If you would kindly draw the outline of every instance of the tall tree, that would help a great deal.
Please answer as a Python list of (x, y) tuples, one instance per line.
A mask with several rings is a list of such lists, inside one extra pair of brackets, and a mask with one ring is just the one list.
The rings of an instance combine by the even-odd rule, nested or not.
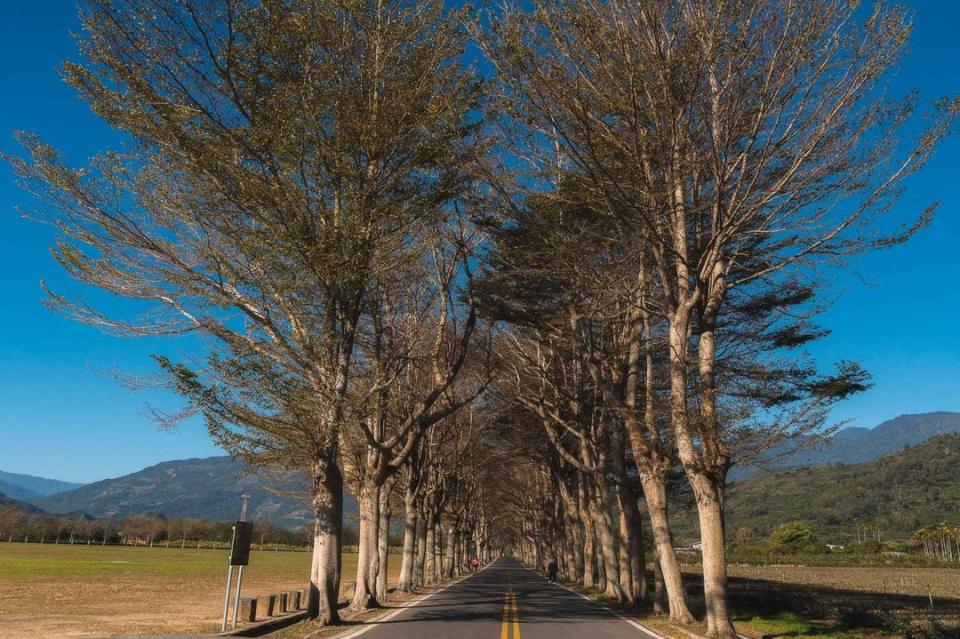
[(328, 622), (337, 622), (342, 507), (341, 436), (356, 389), (351, 385), (356, 341), (367, 316), (371, 281), (420, 250), (415, 241), (445, 218), (468, 184), (463, 169), (472, 152), (477, 84), (460, 61), (465, 45), (457, 14), (448, 14), (440, 2), (239, 2), (235, 0), (89, 0), (83, 4), (82, 63), (67, 63), (64, 76), (98, 115), (126, 136), (123, 148), (94, 158), (85, 169), (70, 168), (55, 150), (30, 135), (22, 138), (29, 157), (11, 159), (22, 178), (45, 198), (38, 214), (54, 221), (64, 233), (56, 248), (57, 259), (74, 278), (133, 300), (141, 315), (107, 314), (51, 291), (50, 302), (80, 319), (126, 335), (201, 333), (210, 338), (211, 369), (249, 385), (228, 390), (227, 401), (212, 396), (224, 439), (293, 457), (310, 471), (315, 515), (314, 556), (309, 612)]
[(881, 88), (908, 41), (911, 24), (902, 9), (880, 5), (863, 14), (855, 1), (793, 2), (788, 0), (676, 1), (563, 0), (537, 3), (532, 13), (498, 15), (487, 49), (500, 74), (504, 105), (516, 151), (534, 167), (535, 175), (523, 182), (542, 188), (559, 165), (577, 173), (607, 214), (623, 221), (648, 248), (660, 296), (659, 315), (666, 323), (671, 431), (696, 499), (702, 538), (708, 630), (713, 635), (735, 638), (727, 604), (722, 501), (731, 448), (726, 435), (731, 424), (721, 402), (717, 334), (733, 290), (776, 290), (803, 270), (861, 251), (902, 242), (930, 219), (931, 208), (904, 221), (886, 219), (907, 177), (920, 168), (950, 127), (958, 102), (939, 102), (930, 125), (909, 141), (900, 136), (917, 104), (912, 96), (901, 102), (888, 99)]

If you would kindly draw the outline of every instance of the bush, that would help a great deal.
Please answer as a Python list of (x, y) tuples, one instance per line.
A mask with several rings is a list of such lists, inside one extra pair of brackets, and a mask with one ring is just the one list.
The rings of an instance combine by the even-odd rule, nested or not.
[(808, 523), (797, 521), (783, 524), (775, 530), (770, 536), (770, 543), (776, 546), (813, 546), (817, 541), (813, 526)]
[(884, 549), (880, 542), (874, 540), (870, 540), (859, 544), (854, 544), (849, 547), (850, 551), (856, 554), (879, 554)]

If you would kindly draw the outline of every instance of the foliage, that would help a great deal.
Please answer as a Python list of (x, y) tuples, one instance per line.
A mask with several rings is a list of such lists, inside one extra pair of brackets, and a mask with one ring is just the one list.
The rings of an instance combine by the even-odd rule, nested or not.
[(771, 533), (770, 538), (770, 543), (782, 545), (808, 545), (813, 544), (817, 541), (815, 532), (813, 526), (806, 522), (796, 521), (783, 524)]

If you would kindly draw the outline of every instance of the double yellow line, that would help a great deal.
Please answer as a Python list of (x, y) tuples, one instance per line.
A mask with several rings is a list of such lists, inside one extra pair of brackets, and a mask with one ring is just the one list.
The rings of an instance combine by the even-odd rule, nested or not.
[(504, 593), (503, 612), (500, 639), (509, 639), (509, 631), (512, 624), (513, 630), (513, 639), (521, 639), (519, 617), (516, 596), (512, 591)]

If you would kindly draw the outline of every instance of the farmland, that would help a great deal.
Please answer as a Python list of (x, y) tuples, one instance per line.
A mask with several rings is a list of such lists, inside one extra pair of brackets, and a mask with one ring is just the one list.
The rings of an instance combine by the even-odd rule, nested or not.
[[(227, 557), (226, 551), (137, 547), (2, 543), (0, 547), (0, 617), (5, 621), (0, 633), (1, 638), (40, 639), (97, 637), (121, 634), (170, 633), (217, 630), (222, 606)], [(251, 596), (305, 587), (309, 578), (310, 554), (306, 552), (255, 552), (245, 573), (243, 593)], [(344, 555), (344, 581), (352, 580), (356, 565), (356, 555)], [(391, 578), (395, 578), (398, 561), (390, 561)]]
[[(170, 633), (217, 630), (222, 602), (227, 551), (113, 546), (0, 543), (0, 615), (5, 621), (0, 638), (80, 638), (127, 634)], [(898, 612), (903, 619), (929, 615), (929, 600), (932, 596), (937, 616), (950, 620), (960, 612), (960, 571), (952, 567), (839, 567), (776, 565), (768, 566), (730, 566), (735, 607), (748, 613), (774, 608), (788, 615), (791, 611), (812, 618)], [(308, 552), (271, 552), (254, 552), (244, 580), (245, 596), (305, 587), (309, 572)], [(344, 555), (344, 581), (352, 580), (357, 556)], [(397, 576), (398, 556), (390, 562), (391, 580)], [(691, 590), (696, 591), (696, 575), (690, 574)]]
[[(842, 636), (874, 636), (866, 633), (884, 633), (877, 636), (898, 636), (931, 638), (956, 637), (960, 631), (960, 570), (950, 567), (860, 566), (856, 567), (787, 565), (741, 566), (730, 566), (732, 602), (741, 623), (754, 619), (777, 620), (797, 616), (801, 619), (818, 620), (822, 625), (818, 635), (831, 628)], [(806, 633), (792, 634), (784, 632), (784, 636), (806, 636)], [(744, 627), (764, 628), (762, 621), (759, 626), (748, 624)]]

